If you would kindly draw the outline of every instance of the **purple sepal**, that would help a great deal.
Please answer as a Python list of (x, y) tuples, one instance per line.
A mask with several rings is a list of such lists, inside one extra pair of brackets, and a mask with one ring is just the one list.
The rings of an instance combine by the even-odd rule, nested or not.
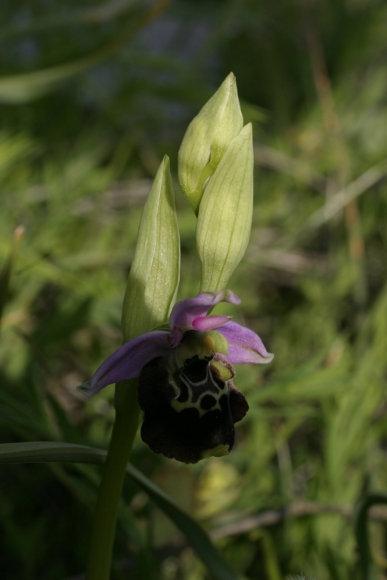
[(217, 329), (226, 339), (229, 345), (229, 355), (224, 357), (232, 364), (242, 364), (246, 363), (261, 364), (270, 363), (275, 355), (268, 353), (259, 336), (251, 330), (234, 322), (231, 321)]
[(166, 356), (171, 352), (170, 339), (170, 331), (152, 331), (139, 336), (127, 342), (103, 362), (99, 367), (90, 382), (89, 393), (94, 394), (107, 385), (120, 381), (138, 377), (144, 365), (153, 359), (160, 356)]
[(192, 323), (196, 319), (207, 315), (208, 311), (220, 302), (226, 302), (234, 304), (240, 304), (241, 302), (239, 298), (230, 290), (225, 290), (221, 292), (208, 292), (202, 293), (194, 298), (190, 298), (176, 303), (172, 310), (170, 318), (170, 328), (179, 327), (185, 330), (193, 327)]

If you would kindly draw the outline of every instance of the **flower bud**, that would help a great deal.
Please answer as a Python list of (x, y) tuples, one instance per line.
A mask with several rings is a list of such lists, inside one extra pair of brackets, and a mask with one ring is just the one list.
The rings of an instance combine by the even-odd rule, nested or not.
[(232, 273), (243, 257), (249, 241), (252, 220), (253, 198), (253, 162), (252, 127), (249, 123), (241, 131), (238, 136), (233, 139), (217, 168), (205, 191), (201, 202), (197, 225), (197, 246), (202, 265), (201, 286), (201, 292), (224, 290)]
[(234, 74), (230, 73), (217, 91), (204, 106), (190, 124), (185, 134), (179, 151), (178, 166), (178, 172), (181, 188), (197, 215), (203, 192), (209, 178), (213, 175), (228, 146), (234, 137), (238, 135), (243, 125), (243, 119), (239, 103)]
[(175, 200), (169, 166), (169, 158), (165, 156), (159, 168), (144, 207), (140, 224), (136, 248), (128, 279), (122, 314), (122, 328), (125, 341), (155, 328), (168, 320), (169, 314), (175, 300), (179, 281), (180, 265), (180, 249), (179, 234), (175, 209)]

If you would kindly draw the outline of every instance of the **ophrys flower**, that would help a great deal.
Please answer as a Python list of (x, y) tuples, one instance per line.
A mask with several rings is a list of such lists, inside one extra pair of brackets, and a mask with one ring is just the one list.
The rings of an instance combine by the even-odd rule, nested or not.
[(248, 410), (248, 405), (243, 395), (234, 385), (232, 380), (235, 374), (232, 364), (247, 363), (269, 363), (273, 357), (266, 349), (258, 335), (251, 330), (234, 322), (227, 316), (208, 315), (209, 311), (220, 302), (239, 304), (240, 300), (233, 292), (228, 290), (221, 292), (206, 292), (177, 303), (172, 310), (169, 323), (169, 330), (155, 330), (139, 336), (127, 342), (100, 365), (89, 383), (84, 385), (84, 389), (93, 394), (111, 383), (138, 377), (138, 398), (144, 417), (141, 433), (142, 439), (155, 452), (188, 463), (194, 463), (207, 456), (227, 454), (233, 447), (235, 435), (234, 424), (242, 419)]

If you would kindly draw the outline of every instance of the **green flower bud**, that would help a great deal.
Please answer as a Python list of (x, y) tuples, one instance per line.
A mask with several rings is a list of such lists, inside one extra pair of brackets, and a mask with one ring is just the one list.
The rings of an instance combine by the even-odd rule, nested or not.
[(128, 279), (127, 287), (123, 305), (122, 320), (122, 328), (125, 341), (155, 328), (168, 320), (170, 311), (175, 301), (179, 281), (180, 269), (180, 249), (179, 234), (175, 209), (175, 200), (169, 166), (169, 158), (165, 156), (159, 168), (144, 207), (140, 224), (136, 248)]
[(178, 166), (178, 174), (181, 187), (197, 216), (204, 189), (209, 178), (213, 175), (228, 146), (234, 137), (238, 135), (243, 125), (243, 119), (238, 98), (235, 77), (231, 72), (217, 91), (204, 106), (190, 124), (185, 134), (179, 151)]
[(197, 225), (197, 246), (202, 265), (201, 286), (201, 292), (210, 291), (221, 291), (225, 289), (232, 273), (243, 257), (248, 244), (251, 229), (253, 202), (253, 161), (252, 128), (249, 123), (241, 131), (238, 136), (233, 139), (224, 155), (206, 189), (201, 202)]

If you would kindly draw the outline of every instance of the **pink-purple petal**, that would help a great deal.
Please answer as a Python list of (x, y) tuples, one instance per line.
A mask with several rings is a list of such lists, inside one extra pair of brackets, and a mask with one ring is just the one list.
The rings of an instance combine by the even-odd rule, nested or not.
[(169, 342), (170, 336), (169, 331), (152, 331), (139, 336), (127, 342), (103, 362), (99, 367), (93, 376), (90, 382), (89, 393), (94, 394), (107, 385), (120, 381), (138, 377), (144, 365), (153, 359), (160, 356), (167, 356), (172, 349)]
[(219, 332), (227, 339), (229, 346), (229, 354), (225, 357), (231, 364), (242, 364), (246, 363), (263, 364), (271, 362), (274, 355), (268, 352), (259, 336), (251, 330), (234, 322), (231, 321), (219, 328)]
[(201, 316), (196, 318), (192, 322), (192, 327), (196, 330), (204, 332), (216, 329), (230, 321), (230, 316)]
[(192, 324), (195, 319), (199, 317), (203, 317), (207, 315), (208, 311), (221, 302), (226, 302), (234, 304), (240, 304), (240, 300), (231, 290), (225, 290), (221, 292), (206, 292), (200, 294), (194, 298), (190, 298), (176, 303), (172, 310), (170, 318), (170, 328), (179, 327), (185, 329), (193, 328)]

